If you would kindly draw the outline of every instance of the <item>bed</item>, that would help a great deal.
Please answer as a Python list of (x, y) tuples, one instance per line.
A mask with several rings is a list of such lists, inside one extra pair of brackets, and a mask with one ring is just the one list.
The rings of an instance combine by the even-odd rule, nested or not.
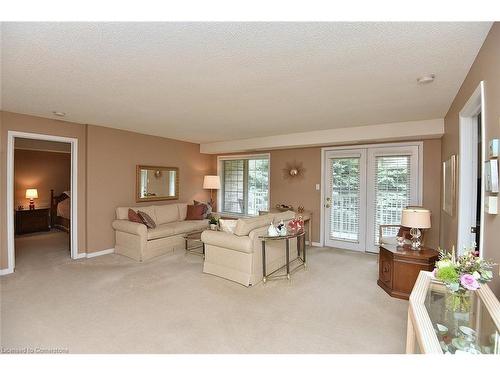
[(51, 208), (50, 212), (51, 222), (51, 228), (57, 228), (69, 233), (70, 229), (71, 195), (70, 191), (66, 191), (59, 195), (54, 195), (54, 191), (55, 190), (51, 189)]

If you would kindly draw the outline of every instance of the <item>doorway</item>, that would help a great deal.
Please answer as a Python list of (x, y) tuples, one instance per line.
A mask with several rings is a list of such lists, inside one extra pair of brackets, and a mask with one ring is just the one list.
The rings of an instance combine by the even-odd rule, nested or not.
[(422, 141), (403, 144), (390, 144), (332, 148), (323, 149), (322, 165), (323, 177), (322, 238), (325, 246), (358, 251), (378, 253), (379, 229), (381, 224), (400, 224), (402, 208), (412, 205), (421, 205), (421, 188), (422, 174), (421, 163)]
[[(7, 144), (7, 233), (8, 259), (8, 269), (2, 272), (6, 274), (14, 272), (16, 264), (16, 235), (27, 235), (22, 239), (29, 245), (37, 246), (37, 240), (30, 239), (28, 233), (47, 232), (56, 227), (69, 232), (66, 236), (61, 235), (53, 240), (61, 246), (61, 241), (65, 241), (66, 257), (74, 259), (78, 258), (77, 237), (77, 144), (77, 139), (42, 134), (8, 131)], [(54, 180), (42, 181), (40, 174), (20, 183), (15, 177), (16, 166), (15, 162), (16, 152), (28, 148), (32, 151), (44, 151), (35, 145), (50, 145), (54, 147), (62, 147), (70, 154), (69, 189), (60, 192), (62, 185), (52, 190), (51, 184), (55, 186)], [(68, 197), (64, 207), (59, 207), (57, 203), (62, 202), (64, 193)], [(68, 218), (64, 223), (56, 218), (64, 216)], [(34, 165), (39, 161), (32, 159)], [(30, 187), (24, 185), (27, 180)], [(57, 224), (66, 224), (65, 228)], [(24, 165), (24, 170), (29, 169)], [(19, 163), (16, 170), (19, 170)], [(69, 186), (66, 181), (65, 186)]]
[(459, 115), (459, 170), (458, 193), (458, 222), (457, 251), (460, 256), (465, 250), (475, 246), (481, 255), (483, 247), (484, 197), (484, 172), (485, 150), (485, 118), (483, 109), (484, 103), (484, 84), (482, 81), (461, 111)]

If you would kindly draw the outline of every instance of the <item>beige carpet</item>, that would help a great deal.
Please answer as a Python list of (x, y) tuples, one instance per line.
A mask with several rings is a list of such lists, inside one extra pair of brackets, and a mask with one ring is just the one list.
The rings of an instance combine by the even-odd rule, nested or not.
[[(377, 265), (376, 256), (325, 248), (314, 248), (309, 251), (308, 270), (295, 272), (291, 282), (280, 280), (248, 288), (201, 272), (202, 259), (195, 255), (186, 255), (181, 251), (141, 264), (114, 254), (71, 262), (60, 253), (60, 257), (48, 254), (44, 260), (38, 256), (26, 257), (25, 262), (19, 262), (16, 273), (1, 278), (1, 344), (3, 348), (51, 348), (68, 349), (70, 353), (404, 353), (407, 302), (391, 298), (376, 285)], [(40, 238), (30, 242), (35, 250), (48, 247)]]

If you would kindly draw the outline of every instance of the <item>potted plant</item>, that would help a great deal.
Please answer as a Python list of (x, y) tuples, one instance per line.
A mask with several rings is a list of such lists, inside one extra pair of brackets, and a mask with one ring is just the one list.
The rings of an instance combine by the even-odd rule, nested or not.
[(217, 228), (219, 223), (219, 219), (217, 217), (213, 216), (212, 215), (209, 219), (209, 225), (211, 230), (217, 230)]

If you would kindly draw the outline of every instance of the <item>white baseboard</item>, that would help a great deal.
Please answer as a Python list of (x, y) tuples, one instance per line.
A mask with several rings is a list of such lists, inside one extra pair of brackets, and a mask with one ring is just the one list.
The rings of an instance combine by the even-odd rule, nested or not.
[(87, 259), (88, 258), (92, 258), (95, 257), (109, 254), (114, 253), (114, 248), (109, 248), (111, 249), (107, 249), (100, 251), (89, 253), (86, 254)]
[(78, 253), (75, 259), (79, 259), (86, 258), (86, 255), (88, 254), (84, 253)]
[(312, 241), (311, 245), (308, 240), (307, 242), (306, 240), (306, 245), (310, 245), (309, 244), (313, 247), (322, 247), (321, 244), (322, 243)]
[(0, 272), (0, 276), (1, 276), (13, 273), (14, 271), (14, 270), (10, 268), (5, 268), (7, 269), (1, 269)]

